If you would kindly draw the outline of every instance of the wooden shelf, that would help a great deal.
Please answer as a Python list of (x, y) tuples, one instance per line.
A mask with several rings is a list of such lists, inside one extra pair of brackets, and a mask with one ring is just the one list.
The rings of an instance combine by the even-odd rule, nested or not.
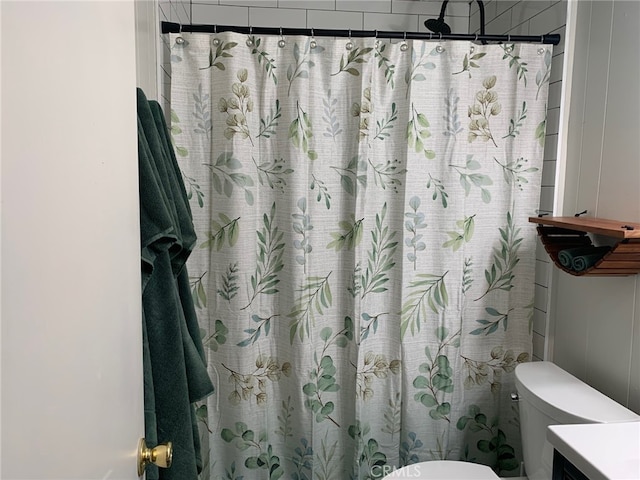
[[(530, 217), (529, 222), (538, 224), (537, 230), (545, 249), (558, 268), (574, 276), (626, 276), (640, 273), (640, 224), (636, 223), (589, 217)], [(619, 242), (592, 267), (583, 271), (577, 271), (566, 268), (558, 261), (558, 253), (562, 250), (579, 247), (593, 246), (592, 240), (587, 234), (589, 233), (601, 235), (613, 238)]]

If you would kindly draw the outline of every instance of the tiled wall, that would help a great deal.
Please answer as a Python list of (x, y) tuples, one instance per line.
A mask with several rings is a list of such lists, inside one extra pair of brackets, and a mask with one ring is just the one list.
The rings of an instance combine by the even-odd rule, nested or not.
[[(520, 1), (504, 0), (491, 0), (485, 3), (485, 29), (487, 34), (537, 35), (558, 32), (561, 36), (561, 43), (554, 50), (550, 83), (544, 158), (542, 177), (542, 189), (539, 209), (541, 213), (552, 213), (554, 200), (559, 121), (564, 53), (564, 44), (567, 4), (567, 0), (524, 0)], [(534, 319), (533, 326), (534, 336), (533, 352), (536, 359), (540, 360), (545, 358), (545, 344), (548, 321), (548, 303), (551, 271), (552, 265), (546, 252), (538, 240), (535, 284)], [(478, 4), (474, 1), (471, 5), (470, 32), (479, 32), (480, 16)]]
[[(365, 29), (412, 31), (427, 31), (423, 21), (439, 16), (441, 0), (198, 0), (194, 2), (170, 0), (159, 0), (159, 15), (161, 20), (185, 23), (224, 24), (247, 26), (262, 26), (314, 28)], [(540, 209), (541, 213), (552, 213), (554, 200), (557, 140), (559, 121), (567, 0), (490, 0), (485, 3), (486, 34), (536, 35), (550, 33), (560, 33), (562, 40), (554, 49), (550, 86)], [(547, 323), (549, 278), (552, 266), (542, 246), (538, 243), (535, 281), (534, 340), (534, 358), (544, 360)], [(480, 32), (480, 15), (477, 1), (453, 0), (448, 3), (446, 20), (454, 33)], [(170, 65), (167, 38), (161, 38), (160, 81), (160, 98), (165, 107), (169, 104)]]
[[(161, 20), (183, 23), (250, 26), (368, 30), (411, 31), (428, 32), (424, 25), (425, 20), (438, 17), (442, 2), (438, 0), (197, 0), (193, 1), (159, 0), (159, 15)], [(447, 7), (445, 20), (454, 33), (467, 33), (469, 22), (469, 4), (467, 0), (451, 0)], [(164, 105), (168, 105), (170, 72), (169, 55), (169, 46), (166, 38), (161, 38), (160, 76), (160, 96)]]

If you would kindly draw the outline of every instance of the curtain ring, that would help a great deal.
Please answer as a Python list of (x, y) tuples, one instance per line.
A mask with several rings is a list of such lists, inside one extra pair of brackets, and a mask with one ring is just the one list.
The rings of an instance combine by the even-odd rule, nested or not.
[(185, 42), (184, 38), (180, 35), (182, 35), (182, 25), (183, 24), (179, 23), (179, 30), (178, 32), (179, 36), (175, 39), (177, 45), (183, 45)]
[(510, 43), (511, 43), (511, 36), (509, 33), (507, 36), (507, 42)]
[(253, 47), (252, 27), (250, 24), (249, 29), (249, 36), (247, 40), (246, 41), (246, 45), (249, 47)]
[(439, 32), (439, 39), (441, 42), (442, 38), (442, 32)]
[(283, 29), (284, 28), (280, 27), (280, 40), (278, 41), (278, 45), (280, 48), (284, 48), (286, 45), (286, 41), (284, 40), (283, 33)]
[[(212, 42), (213, 46), (218, 47), (220, 43), (220, 41), (217, 37), (215, 38), (214, 38)], [(214, 24), (214, 35), (217, 35), (217, 24)]]
[(476, 32), (475, 35), (474, 41), (477, 42), (478, 40), (478, 35)]
[(311, 49), (315, 49), (317, 47), (317, 43), (314, 36), (314, 30), (315, 29), (311, 28), (311, 39), (309, 45)]
[(345, 46), (345, 47), (347, 50), (351, 50), (352, 49), (354, 45), (351, 38), (351, 29), (349, 29), (348, 32), (348, 37), (349, 39)]
[(403, 41), (401, 45), (400, 46), (400, 50), (404, 52), (405, 51), (409, 48), (407, 43), (406, 42), (406, 31), (404, 31), (403, 34)]

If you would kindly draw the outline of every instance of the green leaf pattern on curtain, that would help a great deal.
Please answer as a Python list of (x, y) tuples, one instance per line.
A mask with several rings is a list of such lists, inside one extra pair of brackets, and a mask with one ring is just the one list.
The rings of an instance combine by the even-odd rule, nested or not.
[(527, 222), (539, 203), (551, 47), (535, 45), (477, 45), (467, 42), (407, 41), (408, 50), (399, 42), (369, 38), (347, 39), (293, 37), (261, 36), (224, 33), (183, 35), (188, 41), (175, 47), (172, 77), (172, 132), (199, 237), (198, 247), (190, 258), (191, 286), (211, 373), (218, 393), (197, 408), (205, 461), (202, 479), (278, 478), (332, 480), (380, 478), (392, 468), (435, 459), (465, 460), (487, 464), (502, 476), (517, 475), (521, 454), (517, 414), (509, 399), (516, 365), (530, 360), (535, 254), (535, 229)]

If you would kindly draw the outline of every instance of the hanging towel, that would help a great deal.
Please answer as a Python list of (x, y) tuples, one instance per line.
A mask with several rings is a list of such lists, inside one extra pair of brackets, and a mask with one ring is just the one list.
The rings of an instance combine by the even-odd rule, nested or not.
[(170, 441), (173, 445), (173, 464), (167, 469), (147, 468), (147, 480), (196, 480), (202, 468), (202, 461), (193, 402), (202, 400), (213, 392), (213, 385), (208, 375), (185, 263), (197, 241), (185, 190), (177, 163), (169, 142), (165, 123), (157, 119), (161, 112), (159, 105), (152, 107), (139, 88), (137, 92), (140, 176), (141, 232), (141, 249), (143, 280), (143, 352), (145, 383), (145, 435), (150, 446)]
[(593, 246), (588, 246), (586, 247), (579, 247), (562, 250), (558, 253), (558, 259), (561, 265), (566, 268), (578, 271), (582, 271), (592, 266), (610, 250), (610, 247), (606, 246), (599, 247)]

